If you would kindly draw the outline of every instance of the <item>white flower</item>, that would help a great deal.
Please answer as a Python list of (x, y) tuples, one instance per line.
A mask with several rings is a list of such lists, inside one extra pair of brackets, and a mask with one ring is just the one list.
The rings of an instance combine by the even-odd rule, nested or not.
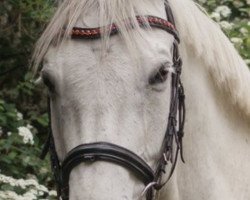
[(57, 196), (57, 192), (55, 190), (51, 190), (50, 192), (49, 190), (49, 196)]
[(29, 143), (33, 145), (34, 143), (33, 136), (29, 128), (25, 127), (18, 127), (18, 134), (23, 137), (23, 141), (25, 144)]
[(43, 191), (39, 191), (38, 194), (40, 196), (44, 195), (44, 192)]
[(13, 200), (26, 200), (21, 196), (12, 191), (0, 191), (0, 199)]
[(231, 38), (231, 41), (236, 45), (241, 45), (243, 42), (244, 41), (240, 38), (235, 37)]
[(36, 188), (40, 191), (42, 191), (48, 193), (48, 190), (45, 186), (41, 185), (37, 185)]
[(39, 171), (41, 174), (45, 174), (48, 173), (48, 169), (44, 167), (41, 167)]
[(17, 119), (18, 121), (23, 120), (23, 114), (19, 112), (17, 112)]
[(246, 28), (242, 27), (241, 29), (240, 27), (240, 31), (243, 35), (247, 35), (248, 34), (248, 30)]
[(34, 127), (33, 126), (29, 124), (28, 123), (26, 127), (30, 130)]
[(12, 132), (7, 132), (7, 135), (10, 136), (12, 135)]
[(27, 179), (26, 182), (27, 185), (31, 185), (35, 186), (39, 184), (38, 183), (37, 180), (33, 179)]
[(24, 199), (26, 199), (29, 200), (27, 199), (32, 200), (37, 200), (38, 191), (34, 189), (32, 189), (30, 190), (24, 194), (23, 195)]
[(12, 191), (0, 191), (0, 199), (13, 200), (37, 200), (38, 198), (38, 196), (42, 196), (45, 193), (50, 195), (51, 196), (56, 196), (56, 192), (54, 190), (50, 191), (44, 186), (39, 184), (36, 179), (26, 179), (28, 180), (22, 179), (15, 179), (12, 177), (1, 174), (0, 175), (0, 184), (2, 183), (11, 185), (12, 186), (19, 187), (23, 189), (25, 189), (26, 192), (22, 195), (19, 195)]
[(224, 6), (220, 6), (215, 9), (215, 12), (219, 13), (222, 17), (229, 17), (232, 12), (231, 13), (231, 9), (226, 6), (222, 5)]
[(220, 25), (222, 29), (227, 30), (231, 30), (233, 26), (231, 25), (233, 24), (231, 24), (226, 21), (222, 21), (218, 24)]
[(219, 13), (215, 12), (211, 12), (213, 13), (209, 16), (216, 21), (220, 21), (221, 17)]
[(248, 0), (246, 1), (249, 6), (250, 4), (250, 0)]

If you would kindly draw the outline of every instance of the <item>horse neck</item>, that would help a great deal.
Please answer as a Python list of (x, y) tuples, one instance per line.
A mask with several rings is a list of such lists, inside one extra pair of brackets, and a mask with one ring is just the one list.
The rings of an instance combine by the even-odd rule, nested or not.
[(228, 99), (230, 98), (226, 93), (216, 85), (212, 75), (208, 71), (201, 58), (196, 57), (190, 48), (182, 47), (182, 53), (184, 64), (182, 78), (186, 93), (186, 103), (187, 119), (185, 128), (184, 151), (186, 164), (178, 163), (176, 173), (169, 188), (164, 193), (164, 200), (169, 194), (179, 196), (175, 199), (197, 200), (202, 199), (212, 200), (219, 199), (247, 199), (250, 194), (249, 185), (250, 187), (250, 177), (245, 174), (249, 174), (250, 164), (250, 148), (249, 144), (250, 138), (250, 126), (246, 119), (239, 112), (238, 108), (231, 103)]

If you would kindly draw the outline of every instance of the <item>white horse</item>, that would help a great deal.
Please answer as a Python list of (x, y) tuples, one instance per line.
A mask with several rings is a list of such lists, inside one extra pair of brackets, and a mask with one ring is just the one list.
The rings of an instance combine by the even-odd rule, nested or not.
[[(99, 141), (107, 141), (127, 148), (141, 156), (151, 167), (155, 166), (167, 124), (168, 118), (171, 75), (165, 82), (155, 84), (149, 84), (149, 78), (155, 75), (162, 65), (166, 65), (171, 73), (173, 36), (164, 31), (157, 29), (142, 29), (137, 26), (132, 30), (126, 28), (124, 20), (131, 18), (136, 25), (135, 15), (151, 15), (166, 18), (163, 0), (64, 0), (47, 28), (38, 42), (34, 57), (36, 67), (43, 59), (42, 77), (49, 87), (51, 100), (52, 127), (57, 153), (61, 161), (72, 148), (80, 144)], [(173, 176), (170, 181), (160, 192), (157, 199), (162, 200), (246, 200), (250, 199), (250, 76), (249, 70), (232, 45), (215, 23), (208, 18), (191, 0), (169, 0), (180, 35), (181, 43), (180, 47), (183, 64), (182, 80), (186, 91), (186, 121), (184, 143), (185, 164), (178, 163)], [(83, 163), (74, 168), (70, 176), (70, 200), (84, 199), (89, 200), (130, 200), (139, 199), (141, 192), (145, 186), (126, 168), (107, 162), (94, 162), (93, 164)], [(73, 26), (86, 27), (97, 27), (107, 25), (116, 22), (120, 30), (121, 34), (109, 38), (105, 33), (101, 40), (72, 40), (67, 37)], [(58, 33), (66, 26), (65, 37), (58, 37)]]

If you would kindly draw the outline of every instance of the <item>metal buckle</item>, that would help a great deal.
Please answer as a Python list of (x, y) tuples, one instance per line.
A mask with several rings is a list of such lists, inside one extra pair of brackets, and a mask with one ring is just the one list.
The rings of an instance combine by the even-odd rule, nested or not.
[(164, 164), (167, 165), (168, 161), (166, 153), (164, 151), (163, 156), (165, 164), (164, 162)]
[(159, 183), (155, 182), (150, 182), (143, 190), (140, 196), (140, 200), (143, 200), (141, 199), (145, 196), (149, 189), (150, 189)]
[(181, 74), (182, 68), (181, 70), (182, 64), (182, 60), (180, 56), (177, 57), (179, 58), (174, 59), (174, 67), (176, 68), (176, 72), (179, 74)]

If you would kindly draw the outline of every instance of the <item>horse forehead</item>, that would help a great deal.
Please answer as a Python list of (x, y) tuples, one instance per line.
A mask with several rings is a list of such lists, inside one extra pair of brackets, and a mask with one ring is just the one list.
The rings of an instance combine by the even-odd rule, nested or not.
[[(65, 63), (85, 59), (89, 62), (91, 61), (95, 62), (100, 56), (100, 52), (102, 49), (102, 44), (101, 40), (69, 40), (63, 44), (60, 48), (50, 47), (45, 57), (45, 62), (56, 62), (60, 61)], [(150, 30), (145, 30), (143, 38), (141, 44), (138, 45), (139, 56), (149, 56), (149, 54), (156, 56), (160, 54), (166, 54), (170, 52), (174, 41), (174, 37), (164, 31), (156, 29)], [(123, 57), (131, 57), (128, 52), (126, 48), (126, 44), (121, 40), (120, 36), (114, 36), (110, 39), (106, 54), (107, 55), (119, 54), (119, 58), (122, 60)]]
[(142, 61), (142, 67), (136, 67), (126, 47), (119, 36), (110, 37), (110, 42), (106, 52), (105, 58), (102, 58), (101, 54), (102, 48), (102, 44), (101, 40), (67, 40), (59, 49), (57, 48), (51, 47), (48, 52), (45, 59), (49, 64), (44, 66), (44, 68), (50, 68), (51, 71), (64, 77), (63, 79), (84, 84), (84, 79), (90, 80), (89, 77), (97, 78), (98, 74), (103, 73), (107, 75), (116, 75), (116, 78), (120, 78), (120, 80), (127, 81), (133, 80), (134, 76), (140, 77), (140, 73), (146, 77), (147, 75), (145, 71), (149, 70), (146, 66), (150, 65), (150, 70), (155, 67), (158, 67), (161, 62), (172, 61), (171, 49), (174, 39), (171, 35), (161, 30), (145, 30), (145, 43), (139, 46), (138, 55)]
[(107, 69), (113, 69), (117, 71), (123, 66), (128, 69), (132, 65), (131, 60), (128, 54), (124, 50), (121, 44), (116, 43), (114, 46), (112, 43), (106, 48), (104, 53), (102, 52), (103, 50), (101, 46), (101, 41), (86, 41), (70, 40), (62, 46), (60, 50), (53, 48), (50, 49), (45, 58), (47, 65), (44, 66), (44, 68), (51, 68), (51, 70), (56, 72), (59, 68), (62, 75), (69, 75), (81, 73), (82, 76), (88, 76), (94, 72), (93, 70), (99, 71), (103, 69), (103, 72), (107, 71)]

